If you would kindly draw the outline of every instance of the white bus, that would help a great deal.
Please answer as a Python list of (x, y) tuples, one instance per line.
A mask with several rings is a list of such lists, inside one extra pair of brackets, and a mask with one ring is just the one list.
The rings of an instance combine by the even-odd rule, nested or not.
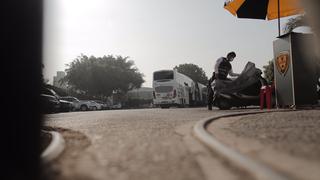
[(162, 108), (168, 108), (172, 106), (176, 106), (181, 107), (197, 105), (203, 105), (207, 102), (205, 100), (206, 98), (206, 93), (207, 91), (205, 86), (199, 83), (194, 82), (193, 80), (185, 75), (180, 73), (175, 70), (161, 70), (153, 73), (153, 99), (154, 105), (158, 106)]

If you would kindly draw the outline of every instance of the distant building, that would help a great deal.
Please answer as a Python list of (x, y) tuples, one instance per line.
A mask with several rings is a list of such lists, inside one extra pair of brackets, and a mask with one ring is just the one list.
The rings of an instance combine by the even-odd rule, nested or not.
[(53, 77), (53, 86), (58, 87), (63, 89), (67, 89), (67, 87), (66, 83), (62, 83), (60, 80), (64, 78), (66, 75), (64, 71), (57, 71), (57, 75)]

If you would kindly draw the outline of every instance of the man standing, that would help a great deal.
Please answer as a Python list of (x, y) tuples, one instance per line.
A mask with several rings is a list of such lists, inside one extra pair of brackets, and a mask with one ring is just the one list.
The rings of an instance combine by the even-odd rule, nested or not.
[(218, 59), (215, 65), (215, 69), (214, 70), (215, 74), (215, 78), (218, 79), (223, 80), (227, 80), (227, 75), (233, 76), (236, 77), (240, 75), (241, 74), (234, 73), (232, 69), (232, 66), (230, 62), (232, 62), (236, 56), (236, 53), (234, 52), (229, 52), (227, 55), (227, 57), (222, 57)]
[(229, 75), (235, 77), (239, 76), (241, 74), (234, 73), (232, 69), (232, 66), (230, 62), (232, 62), (236, 56), (236, 53), (232, 51), (227, 54), (227, 57), (220, 57), (216, 62), (213, 75), (210, 79), (209, 81), (208, 88), (208, 109), (211, 110), (212, 110), (213, 97), (213, 91), (211, 87), (211, 84), (214, 79), (224, 80), (228, 80), (227, 76)]

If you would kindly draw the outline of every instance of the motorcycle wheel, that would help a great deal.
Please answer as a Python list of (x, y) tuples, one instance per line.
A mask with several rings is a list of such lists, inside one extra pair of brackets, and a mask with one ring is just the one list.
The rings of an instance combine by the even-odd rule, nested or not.
[(220, 99), (218, 103), (217, 104), (219, 105), (217, 105), (220, 110), (227, 110), (231, 109), (231, 105), (229, 101), (226, 99)]

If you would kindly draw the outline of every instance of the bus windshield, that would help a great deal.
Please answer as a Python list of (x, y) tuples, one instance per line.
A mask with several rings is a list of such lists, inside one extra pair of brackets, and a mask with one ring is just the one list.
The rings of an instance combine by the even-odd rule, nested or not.
[(171, 86), (157, 86), (159, 87), (155, 87), (155, 92), (160, 93), (165, 93), (173, 91), (173, 87)]
[(160, 80), (169, 79), (173, 79), (173, 71), (161, 71), (159, 72), (155, 72), (154, 75), (154, 79), (155, 81)]

